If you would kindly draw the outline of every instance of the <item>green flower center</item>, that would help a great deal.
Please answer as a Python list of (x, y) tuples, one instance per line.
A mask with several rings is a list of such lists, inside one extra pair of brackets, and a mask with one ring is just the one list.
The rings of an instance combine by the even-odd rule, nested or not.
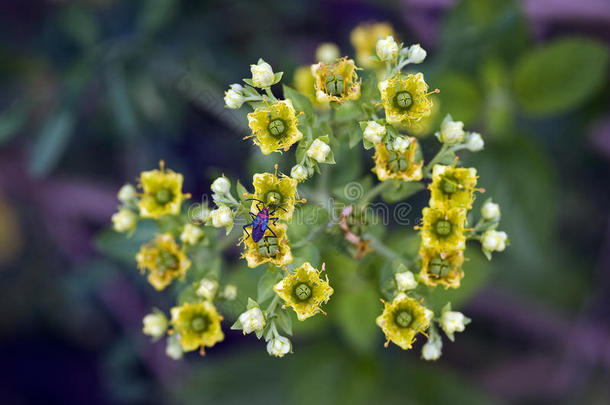
[(304, 301), (310, 298), (312, 294), (312, 290), (310, 286), (308, 284), (304, 283), (299, 283), (294, 289), (294, 294), (297, 299), (301, 301)]
[(341, 96), (344, 91), (344, 78), (340, 75), (336, 75), (332, 74), (328, 76), (325, 83), (326, 87), (327, 93), (333, 96)]
[(195, 316), (191, 321), (191, 329), (196, 332), (200, 333), (206, 330), (207, 325), (208, 323), (204, 316)]
[(436, 222), (435, 226), (435, 230), (438, 235), (443, 236), (447, 236), (451, 233), (452, 229), (452, 225), (450, 221), (442, 219)]
[(391, 172), (401, 172), (407, 169), (409, 165), (407, 160), (403, 154), (395, 152), (390, 152), (388, 159), (388, 166)]
[(436, 255), (430, 262), (428, 268), (429, 272), (440, 278), (446, 276), (449, 272), (451, 268), (449, 261), (440, 257), (440, 255)]
[(406, 328), (410, 326), (413, 320), (413, 315), (412, 317), (411, 313), (406, 310), (401, 310), (395, 314), (395, 323), (399, 326), (403, 328)]
[(265, 198), (265, 205), (270, 206), (280, 206), (283, 200), (282, 196), (279, 192), (275, 191), (270, 191), (266, 193)]
[(284, 121), (280, 119), (274, 119), (270, 121), (268, 125), (268, 129), (271, 134), (272, 135), (277, 137), (283, 135), (286, 130), (286, 127)]
[(445, 176), (441, 181), (440, 186), (442, 191), (446, 194), (452, 194), (458, 191), (459, 189), (459, 183), (455, 178), (447, 176)]
[(278, 240), (274, 237), (265, 237), (258, 242), (258, 251), (262, 256), (269, 257), (274, 257), (281, 251), (278, 244)]
[(154, 196), (156, 202), (160, 205), (164, 205), (168, 203), (172, 200), (173, 196), (173, 194), (171, 190), (167, 189), (161, 189), (157, 191), (156, 192)]
[(165, 250), (161, 250), (158, 255), (155, 262), (156, 266), (158, 272), (163, 273), (166, 271), (177, 269), (179, 261), (176, 255), (170, 252)]
[(396, 94), (394, 98), (394, 101), (397, 107), (404, 110), (409, 108), (413, 103), (413, 101), (412, 97), (410, 93), (406, 91), (401, 91)]

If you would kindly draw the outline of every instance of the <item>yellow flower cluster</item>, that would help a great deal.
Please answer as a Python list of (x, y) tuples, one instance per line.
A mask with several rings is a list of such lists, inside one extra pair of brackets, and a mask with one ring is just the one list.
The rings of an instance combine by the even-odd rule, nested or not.
[(433, 313), (413, 298), (409, 297), (405, 293), (401, 293), (396, 296), (392, 302), (384, 302), (384, 307), (383, 312), (376, 320), (377, 324), (383, 331), (387, 339), (386, 346), (390, 341), (405, 350), (410, 349), (418, 333), (425, 333), (429, 326), (432, 319)]
[(312, 76), (313, 74), (317, 101), (321, 103), (333, 101), (341, 103), (345, 100), (356, 100), (360, 97), (361, 83), (356, 72), (357, 68), (353, 60), (346, 57), (337, 59), (334, 63), (328, 63), (320, 62), (311, 66)]
[(184, 251), (176, 242), (170, 233), (158, 235), (154, 241), (142, 246), (136, 257), (138, 269), (143, 272), (148, 269), (148, 281), (156, 290), (162, 290), (168, 286), (174, 279), (183, 278), (191, 264)]
[(375, 165), (372, 170), (377, 176), (380, 181), (392, 179), (407, 181), (418, 181), (422, 179), (422, 172), (423, 160), (419, 144), (415, 138), (410, 137), (406, 138), (409, 143), (409, 147), (403, 152), (395, 149), (390, 151), (385, 143), (381, 142), (375, 145), (375, 153), (374, 157)]
[(429, 96), (427, 83), (425, 81), (422, 73), (403, 75), (399, 72), (398, 74), (386, 80), (379, 82), (378, 86), (387, 121), (391, 124), (399, 128), (413, 128), (417, 129), (423, 122), (424, 118), (430, 116), (432, 109), (432, 102)]
[(181, 347), (183, 351), (191, 351), (199, 349), (203, 355), (205, 347), (211, 347), (225, 338), (221, 328), (220, 322), (223, 318), (218, 313), (214, 305), (208, 301), (202, 301), (195, 303), (186, 303), (171, 309), (171, 324), (173, 329), (172, 333), (176, 334)]
[(260, 147), (262, 153), (266, 155), (278, 151), (288, 151), (293, 144), (302, 139), (303, 135), (297, 126), (298, 117), (290, 99), (278, 101), (272, 104), (265, 103), (265, 107), (260, 107), (248, 114), (248, 123), (252, 133), (249, 137), (254, 137), (254, 143)]
[(140, 212), (140, 216), (146, 218), (158, 218), (165, 215), (178, 215), (183, 200), (189, 196), (182, 193), (183, 176), (169, 169), (165, 169), (163, 161), (160, 161), (160, 170), (154, 170), (142, 172), (139, 181), (139, 186), (143, 189), (138, 205)]

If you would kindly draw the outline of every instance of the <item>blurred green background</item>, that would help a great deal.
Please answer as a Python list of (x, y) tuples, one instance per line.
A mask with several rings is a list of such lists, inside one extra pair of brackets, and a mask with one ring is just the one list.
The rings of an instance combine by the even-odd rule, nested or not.
[[(0, 351), (0, 403), (15, 404), (276, 404), (610, 404), (610, 180), (610, 112), (609, 83), (610, 3), (604, 0), (558, 1), (449, 0), (359, 1), (301, 1), (89, 0), (73, 1), (9, 0), (0, 5)], [(441, 360), (430, 364), (419, 359), (419, 350), (383, 349), (383, 336), (372, 320), (380, 309), (377, 290), (349, 270), (357, 265), (339, 250), (325, 257), (344, 277), (349, 293), (330, 301), (327, 315), (303, 324), (295, 337), (295, 353), (281, 360), (270, 358), (260, 342), (225, 329), (227, 339), (202, 358), (195, 354), (178, 363), (165, 356), (163, 343), (152, 344), (141, 332), (141, 319), (152, 307), (167, 308), (172, 301), (171, 293), (156, 293), (136, 271), (133, 255), (142, 241), (136, 236), (127, 242), (106, 229), (118, 203), (115, 194), (121, 185), (162, 160), (185, 176), (185, 189), (197, 199), (209, 190), (210, 179), (222, 172), (247, 183), (254, 169), (268, 169), (269, 162), (242, 137), (246, 131), (245, 112), (224, 109), (223, 89), (249, 74), (249, 65), (262, 56), (289, 81), (296, 66), (312, 63), (317, 44), (335, 41), (344, 54), (353, 55), (348, 34), (357, 24), (370, 21), (389, 21), (406, 44), (421, 43), (429, 54), (421, 68), (431, 86), (440, 88), (440, 116), (447, 112), (484, 135), (486, 151), (464, 157), (464, 163), (479, 168), (480, 183), (503, 209), (502, 226), (513, 244), (489, 264), (472, 245), (463, 289), (445, 295), (474, 321), (454, 344), (445, 344)], [(230, 273), (245, 295), (253, 287), (261, 269)], [(351, 179), (367, 174), (369, 166), (350, 168)], [(428, 152), (438, 146), (430, 137), (422, 142)], [(393, 243), (400, 248), (404, 243), (398, 230)], [(281, 169), (289, 171), (291, 160), (287, 155)], [(226, 258), (237, 259), (237, 249)]]

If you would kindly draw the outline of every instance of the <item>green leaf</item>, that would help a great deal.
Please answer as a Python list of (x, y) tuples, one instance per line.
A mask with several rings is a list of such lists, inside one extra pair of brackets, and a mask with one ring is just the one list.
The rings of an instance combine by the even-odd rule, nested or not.
[(38, 136), (34, 143), (30, 152), (29, 163), (29, 170), (35, 176), (44, 176), (54, 168), (64, 152), (74, 128), (75, 120), (71, 112), (66, 109), (50, 117), (45, 123), (40, 131)]
[(281, 80), (283, 76), (284, 72), (278, 72), (274, 74), (274, 79), (273, 84), (276, 84), (281, 81)]
[(245, 201), (248, 197), (243, 194), (249, 194), (248, 190), (243, 186), (239, 180), (238, 180), (236, 184), (236, 189), (238, 198), (240, 198), (240, 200)]
[(425, 188), (423, 184), (419, 182), (400, 182), (396, 182), (395, 187), (391, 187), (383, 192), (381, 196), (384, 201), (388, 203), (394, 203), (405, 199)]
[(257, 287), (257, 302), (263, 303), (274, 295), (273, 286), (276, 282), (278, 278), (278, 271), (265, 270), (265, 272), (260, 278)]
[(465, 75), (454, 73), (449, 73), (437, 78), (434, 82), (434, 86), (440, 89), (438, 96), (440, 100), (441, 109), (443, 114), (451, 113), (457, 121), (462, 121), (467, 124), (476, 118), (479, 113), (481, 102), (480, 92), (475, 83), (472, 79)]
[(350, 345), (356, 350), (362, 353), (370, 352), (375, 344), (376, 338), (378, 335), (378, 329), (375, 323), (375, 318), (380, 312), (378, 296), (377, 292), (368, 284), (363, 283), (359, 288), (344, 292), (343, 294), (337, 294), (336, 303), (337, 307), (336, 312), (337, 321), (341, 331)]
[(305, 115), (307, 120), (311, 122), (315, 116), (312, 104), (310, 100), (305, 96), (289, 86), (283, 85), (284, 98), (292, 100), (293, 105), (297, 112), (303, 112)]
[(514, 76), (515, 93), (520, 104), (525, 111), (533, 115), (542, 115), (556, 113), (573, 108), (584, 102), (602, 88), (608, 68), (609, 54), (604, 44), (593, 40), (582, 38), (566, 38), (526, 53), (517, 64)]
[(276, 312), (277, 317), (275, 321), (278, 327), (279, 327), (287, 334), (291, 336), (292, 336), (292, 320), (290, 312), (286, 310), (278, 310), (280, 311)]
[(371, 72), (367, 76), (364, 80), (362, 84), (360, 101), (370, 101), (379, 98), (380, 94), (379, 95), (378, 87), (377, 76)]

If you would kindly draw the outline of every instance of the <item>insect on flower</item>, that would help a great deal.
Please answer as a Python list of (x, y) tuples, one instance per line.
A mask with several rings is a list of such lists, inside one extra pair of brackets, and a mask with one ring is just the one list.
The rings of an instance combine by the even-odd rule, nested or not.
[[(283, 207), (277, 207), (275, 211), (270, 212), (268, 207), (264, 205), (263, 201), (256, 199), (249, 199), (247, 200), (258, 201), (257, 205), (258, 213), (256, 214), (250, 212), (253, 222), (242, 227), (249, 237), (250, 235), (254, 242), (259, 242), (263, 237), (266, 231), (269, 230), (277, 239), (277, 236), (273, 230), (269, 227), (269, 220), (275, 226), (279, 218), (273, 216), (278, 208), (287, 211)], [(252, 227), (252, 235), (247, 231), (246, 227)]]

